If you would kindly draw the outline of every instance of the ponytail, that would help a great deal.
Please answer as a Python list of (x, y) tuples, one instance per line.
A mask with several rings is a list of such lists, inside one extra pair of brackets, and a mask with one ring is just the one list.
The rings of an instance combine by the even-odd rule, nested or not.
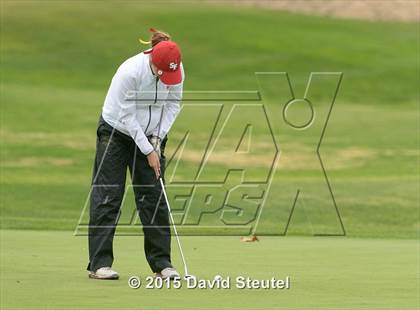
[(150, 28), (149, 31), (153, 33), (152, 34), (151, 37), (149, 41), (145, 41), (141, 39), (139, 39), (140, 43), (145, 44), (151, 44), (151, 47), (153, 47), (159, 43), (159, 42), (166, 41), (170, 41), (171, 39), (170, 35), (162, 31), (154, 29), (155, 28)]

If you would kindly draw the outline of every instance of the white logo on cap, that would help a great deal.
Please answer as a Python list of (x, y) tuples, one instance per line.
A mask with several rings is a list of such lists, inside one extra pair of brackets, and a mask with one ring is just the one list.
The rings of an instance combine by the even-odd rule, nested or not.
[(174, 71), (177, 69), (178, 64), (173, 62), (172, 61), (169, 65), (169, 68)]

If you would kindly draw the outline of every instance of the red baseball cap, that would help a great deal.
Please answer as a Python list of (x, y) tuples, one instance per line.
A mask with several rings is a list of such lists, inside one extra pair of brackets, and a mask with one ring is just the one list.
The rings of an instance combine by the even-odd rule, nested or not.
[(153, 47), (151, 51), (150, 51), (152, 63), (158, 68), (158, 74), (160, 78), (163, 83), (169, 85), (173, 85), (181, 83), (182, 79), (182, 74), (180, 69), (181, 59), (181, 53), (179, 48), (175, 42), (171, 41), (161, 41)]

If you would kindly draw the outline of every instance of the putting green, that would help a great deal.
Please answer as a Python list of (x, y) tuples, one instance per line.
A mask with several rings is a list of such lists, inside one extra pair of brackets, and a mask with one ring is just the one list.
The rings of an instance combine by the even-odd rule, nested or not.
[[(1, 309), (118, 309), (122, 304), (125, 309), (196, 309), (198, 304), (200, 309), (319, 309), (416, 309), (418, 305), (418, 240), (394, 240), (309, 237), (263, 237), (259, 243), (241, 243), (237, 237), (184, 237), (185, 252), (192, 272), (200, 278), (211, 279), (217, 274), (234, 277), (242, 275), (258, 279), (283, 278), (290, 275), (291, 286), (290, 290), (240, 290), (235, 288), (223, 290), (175, 289), (147, 289), (143, 286), (137, 290), (127, 287), (128, 276), (136, 275), (144, 279), (150, 273), (142, 252), (142, 237), (116, 237), (115, 244), (116, 260), (114, 266), (121, 274), (120, 281), (100, 281), (88, 279), (84, 269), (86, 262), (86, 237), (74, 237), (70, 232), (56, 231), (23, 231), (1, 230), (1, 282), (2, 288)], [(177, 266), (181, 267), (178, 251), (173, 243), (174, 261)]]

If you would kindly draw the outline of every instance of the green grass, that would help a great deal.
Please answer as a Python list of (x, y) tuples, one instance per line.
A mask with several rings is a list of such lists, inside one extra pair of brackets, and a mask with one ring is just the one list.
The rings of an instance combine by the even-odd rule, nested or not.
[[(241, 243), (237, 237), (184, 237), (183, 241), (191, 272), (201, 279), (211, 279), (217, 274), (234, 277), (241, 275), (262, 279), (291, 277), (291, 288), (287, 290), (241, 290), (234, 288), (229, 290), (167, 289), (146, 289), (142, 287), (137, 290), (129, 289), (127, 279), (134, 274), (144, 279), (151, 274), (142, 255), (142, 239), (135, 237), (117, 237), (115, 241), (116, 260), (114, 267), (122, 274), (119, 281), (97, 281), (88, 279), (85, 269), (87, 244), (85, 238), (75, 237), (68, 232), (49, 231), (45, 232), (2, 230), (1, 235), (1, 261), (2, 309), (114, 309), (122, 307), (126, 309), (136, 309), (140, 306), (149, 309), (196, 309), (199, 304), (199, 309), (276, 309), (280, 307), (290, 309), (416, 309), (418, 305), (418, 240), (383, 240), (340, 238), (319, 238), (289, 237), (285, 238), (263, 237), (258, 243)], [(178, 251), (174, 248), (174, 263), (181, 266)]]
[[(1, 240), (1, 309), (115, 309), (119, 308), (178, 309), (250, 309), (418, 309), (418, 292), (419, 182), (419, 23), (373, 22), (315, 17), (259, 9), (184, 3), (159, 5), (132, 1), (53, 2), (49, 1), (1, 1), (1, 74), (0, 186)], [(84, 268), (87, 256), (86, 238), (72, 236), (80, 217), (85, 224), (88, 214), (82, 212), (89, 195), (97, 119), (111, 78), (119, 64), (142, 49), (137, 40), (148, 36), (149, 26), (169, 31), (182, 48), (186, 77), (185, 90), (260, 90), (263, 96), (263, 102), (248, 102), (246, 109), (237, 108), (227, 120), (234, 104), (225, 101), (214, 136), (210, 136), (221, 106), (187, 102), (170, 135), (166, 153), (170, 158), (188, 131), (189, 138), (178, 164), (176, 155), (168, 167), (169, 193), (176, 220), (182, 221), (183, 200), (175, 199), (175, 195), (187, 195), (192, 187), (179, 187), (175, 183), (199, 181), (222, 182), (230, 168), (245, 169), (245, 181), (265, 181), (275, 154), (273, 138), (281, 152), (256, 232), (260, 235), (284, 234), (296, 191), (300, 190), (300, 197), (288, 227), (287, 238), (261, 237), (261, 243), (241, 244), (238, 237), (182, 237), (191, 271), (204, 279), (218, 274), (234, 276), (243, 274), (262, 279), (291, 275), (292, 287), (289, 291), (193, 290), (131, 290), (126, 282), (130, 275), (147, 276), (150, 272), (142, 253), (142, 237), (115, 237), (115, 267), (122, 275), (121, 281), (105, 282), (87, 280)], [(288, 71), (296, 98), (303, 97), (310, 72), (343, 72), (343, 78), (322, 144), (320, 152), (346, 232), (347, 238), (317, 238), (301, 237), (321, 233), (341, 233), (315, 150), (337, 85), (337, 76), (315, 76), (307, 97), (313, 102), (316, 114), (314, 124), (306, 131), (293, 130), (282, 122), (282, 106), (292, 98), (284, 76), (255, 76), (254, 71)], [(226, 191), (240, 183), (241, 174), (234, 171), (220, 188), (196, 188), (191, 210), (183, 220), (194, 225), (202, 211), (215, 212), (202, 217), (202, 224), (212, 227), (178, 227), (182, 233), (229, 234), (219, 217), (233, 224), (254, 218), (255, 203), (244, 201), (240, 190), (234, 192), (230, 204), (243, 210), (242, 216), (229, 212), (236, 209), (215, 210), (221, 205), (203, 205), (207, 192), (213, 193), (213, 201), (220, 201)], [(134, 208), (132, 193), (128, 191), (121, 219), (121, 232), (139, 233), (140, 228), (128, 222)], [(222, 128), (226, 130), (220, 136), (208, 163), (198, 180), (193, 180), (209, 138), (212, 144)], [(236, 147), (247, 123), (252, 124), (251, 146), (249, 154), (233, 154), (232, 145)], [(301, 122), (308, 111), (293, 107), (288, 111)], [(263, 184), (250, 189), (251, 198), (260, 196), (267, 186)], [(264, 104), (273, 135), (269, 129), (260, 103)], [(178, 251), (174, 249), (174, 263), (181, 267)], [(233, 233), (249, 234), (248, 226)]]
[[(117, 66), (126, 58), (141, 50), (136, 38), (146, 36), (149, 25), (168, 30), (181, 45), (187, 76), (185, 90), (261, 90), (263, 97), (264, 104), (274, 136), (269, 131), (261, 107), (247, 107), (233, 113), (199, 181), (223, 181), (229, 168), (246, 169), (245, 181), (265, 180), (275, 153), (273, 137), (281, 153), (257, 232), (264, 234), (279, 234), (284, 231), (297, 188), (301, 190), (303, 201), (298, 201), (288, 234), (341, 233), (315, 151), (337, 82), (337, 76), (314, 76), (308, 98), (314, 103), (316, 118), (311, 128), (303, 132), (292, 130), (281, 122), (281, 105), (292, 99), (283, 76), (259, 76), (257, 84), (254, 71), (285, 71), (289, 73), (296, 97), (302, 97), (311, 71), (342, 71), (344, 76), (320, 151), (347, 234), (355, 237), (416, 238), (419, 232), (418, 200), (418, 113), (418, 77), (419, 63), (415, 47), (418, 42), (418, 25), (414, 23), (379, 23), (303, 16), (274, 11), (197, 5), (171, 5), (169, 15), (148, 4), (137, 4), (125, 2), (89, 3), (12, 2), (5, 0), (2, 4), (1, 85), (1, 223), (3, 228), (74, 230), (88, 196), (95, 142), (95, 127), (109, 82)], [(218, 114), (219, 107), (193, 102), (186, 105), (171, 133), (167, 154), (171, 156), (188, 130), (191, 136), (174, 174), (175, 160), (167, 168), (173, 182), (192, 181), (208, 140)], [(251, 153), (232, 158), (232, 145), (237, 145), (247, 122), (252, 124)], [(230, 103), (222, 102), (224, 106), (215, 133), (216, 137), (232, 108)], [(195, 200), (188, 221), (194, 223), (201, 212), (200, 201)], [(220, 211), (205, 219), (209, 225), (220, 225)], [(237, 199), (234, 203), (252, 217), (252, 205), (244, 205)], [(226, 189), (239, 183), (240, 175), (232, 174)], [(290, 112), (299, 119), (308, 111), (291, 108)], [(127, 198), (126, 215), (134, 208), (131, 200)], [(222, 198), (222, 191), (215, 192), (215, 201)], [(178, 191), (174, 186), (170, 192), (174, 196)], [(268, 187), (261, 186), (255, 195)]]
[(417, 102), (418, 66), (416, 47), (418, 29), (415, 23), (349, 21), (296, 15), (274, 11), (186, 4), (170, 5), (167, 10), (160, 10), (151, 4), (130, 2), (84, 3), (17, 2), (2, 1), (2, 77), (4, 82), (63, 88), (95, 89), (103, 94), (115, 69), (123, 60), (139, 51), (138, 36), (146, 38), (150, 26), (167, 30), (182, 47), (187, 76), (186, 89), (255, 89), (254, 71), (288, 71), (296, 81), (298, 87), (305, 87), (308, 73), (314, 71), (341, 71), (346, 73), (346, 85), (339, 97), (346, 102), (402, 104), (406, 102)]
[[(0, 309), (219, 309), (419, 309), (419, 111), (419, 23), (374, 22), (313, 17), (260, 9), (185, 3), (158, 4), (130, 1), (1, 1), (0, 182), (1, 248)], [(291, 275), (292, 287), (286, 291), (264, 290), (148, 290), (127, 288), (129, 275), (148, 276), (150, 272), (142, 252), (142, 237), (117, 236), (115, 242), (115, 267), (122, 275), (121, 281), (105, 282), (89, 280), (86, 275), (87, 238), (71, 235), (80, 219), (86, 224), (88, 213), (82, 213), (89, 195), (97, 119), (113, 73), (122, 61), (139, 52), (138, 37), (147, 38), (149, 26), (169, 31), (182, 48), (187, 90), (260, 90), (263, 102), (247, 102), (245, 109), (232, 111), (233, 102), (222, 102), (223, 107), (195, 102), (186, 103), (170, 135), (166, 153), (170, 158), (188, 131), (189, 138), (180, 161), (176, 155), (167, 169), (168, 189), (176, 220), (194, 224), (202, 211), (213, 212), (202, 217), (200, 223), (208, 227), (179, 226), (190, 270), (201, 278), (209, 279), (218, 274), (234, 277), (243, 274), (259, 279)], [(230, 205), (244, 210), (241, 217), (231, 209), (217, 210), (220, 204), (202, 204), (210, 191), (214, 202), (220, 202), (226, 192), (240, 183), (242, 173), (232, 172), (224, 185), (217, 188), (197, 187), (193, 197), (190, 212), (182, 218), (183, 200), (175, 199), (177, 194), (187, 196), (193, 186), (178, 187), (177, 183), (193, 182), (208, 141), (213, 143), (221, 128), (225, 129), (198, 181), (222, 182), (230, 168), (245, 169), (245, 181), (265, 181), (275, 154), (273, 138), (281, 152), (256, 232), (260, 235), (280, 235), (288, 226), (287, 237), (261, 237), (258, 243), (240, 243), (237, 236), (213, 237), (208, 236), (192, 237), (183, 234), (249, 234), (249, 227), (227, 232), (220, 218), (229, 223), (242, 223), (253, 218), (255, 203), (243, 200), (241, 189), (234, 192)], [(343, 80), (319, 151), (347, 234), (345, 238), (307, 237), (317, 233), (342, 233), (315, 151), (337, 83), (337, 75), (315, 76), (307, 97), (314, 103), (316, 116), (313, 125), (305, 131), (293, 130), (282, 122), (282, 106), (292, 98), (284, 76), (254, 76), (255, 71), (288, 71), (296, 98), (302, 98), (311, 72), (343, 72)], [(130, 222), (134, 207), (132, 191), (128, 190), (118, 232), (139, 234), (140, 227)], [(236, 147), (247, 124), (252, 124), (249, 154), (232, 154), (232, 146)], [(303, 122), (308, 111), (294, 107), (288, 110), (293, 118)], [(268, 187), (262, 184), (248, 190), (249, 198), (260, 196)], [(289, 224), (288, 220), (297, 189), (301, 194)], [(173, 248), (173, 262), (181, 268), (179, 252)], [(272, 132), (268, 128), (260, 103), (264, 104)], [(209, 136), (220, 113), (214, 136)]]

